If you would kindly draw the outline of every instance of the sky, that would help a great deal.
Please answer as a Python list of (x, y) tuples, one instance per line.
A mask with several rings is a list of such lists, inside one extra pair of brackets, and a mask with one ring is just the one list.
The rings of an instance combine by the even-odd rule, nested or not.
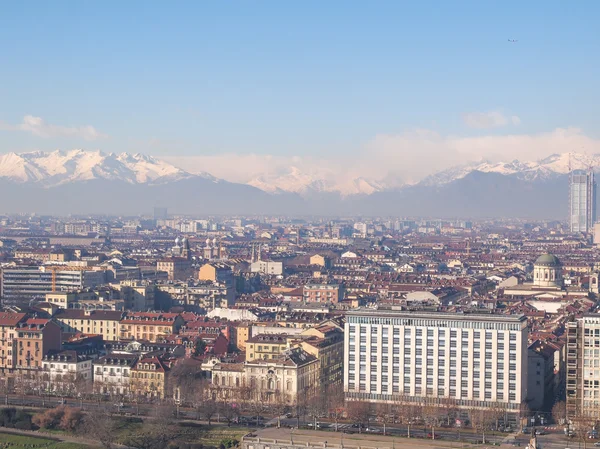
[(309, 174), (391, 180), (398, 183), (414, 181), (434, 171), (475, 160), (534, 160), (558, 151), (600, 152), (599, 110), (600, 34), (597, 29), (600, 1), (530, 1), (350, 1), (257, 2), (45, 1), (3, 1), (0, 21), (0, 153), (79, 148), (116, 152), (140, 152), (169, 160), (191, 171), (205, 171), (229, 180), (245, 182), (258, 176), (280, 175), (293, 166)]

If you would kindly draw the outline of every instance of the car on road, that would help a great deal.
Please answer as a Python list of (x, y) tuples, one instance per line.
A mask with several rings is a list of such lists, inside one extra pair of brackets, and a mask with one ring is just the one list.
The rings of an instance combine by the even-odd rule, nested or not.
[(600, 447), (600, 442), (595, 442), (594, 445), (596, 447)]
[(543, 429), (539, 429), (537, 430), (536, 430), (535, 434), (538, 435), (547, 435), (547, 431)]
[(316, 422), (316, 423), (311, 422), (306, 425), (310, 428), (314, 428), (313, 427), (317, 429), (321, 429), (322, 426), (320, 422)]
[(365, 432), (372, 433), (382, 433), (381, 429), (375, 428), (370, 427), (365, 429)]

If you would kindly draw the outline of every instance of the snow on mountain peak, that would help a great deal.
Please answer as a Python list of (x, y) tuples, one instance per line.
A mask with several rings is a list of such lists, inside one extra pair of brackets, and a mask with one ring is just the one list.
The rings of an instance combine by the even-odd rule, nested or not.
[(561, 154), (553, 154), (537, 161), (533, 162), (522, 162), (518, 160), (514, 160), (510, 162), (504, 162), (492, 163), (488, 161), (468, 164), (450, 168), (429, 176), (420, 182), (421, 185), (429, 186), (442, 185), (461, 179), (471, 173), (477, 171), (487, 173), (495, 173), (505, 175), (512, 175), (524, 180), (531, 181), (538, 179), (547, 179), (555, 176), (567, 174), (569, 170), (580, 169), (587, 169), (591, 167), (600, 167), (600, 154), (591, 155), (580, 153), (563, 153)]
[[(57, 150), (50, 152), (37, 151), (25, 153), (8, 153), (0, 156), (0, 177), (23, 183), (28, 182), (42, 183), (46, 186), (54, 186), (71, 182), (99, 179), (118, 180), (132, 184), (151, 183), (157, 183), (182, 179), (194, 176), (162, 160), (139, 154), (131, 155), (127, 153), (118, 154), (76, 149), (67, 151)], [(199, 176), (214, 179), (209, 174), (200, 174)]]

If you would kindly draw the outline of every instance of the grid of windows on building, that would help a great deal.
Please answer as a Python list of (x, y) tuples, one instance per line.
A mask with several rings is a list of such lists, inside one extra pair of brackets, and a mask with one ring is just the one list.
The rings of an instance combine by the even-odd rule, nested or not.
[(346, 328), (346, 369), (345, 389), (347, 398), (372, 401), (439, 401), (444, 398), (451, 398), (460, 407), (485, 407), (495, 403), (502, 403), (509, 410), (518, 410), (522, 401), (526, 398), (527, 352), (527, 326), (525, 316), (501, 316), (428, 312), (410, 312), (390, 310), (359, 310), (348, 313)]

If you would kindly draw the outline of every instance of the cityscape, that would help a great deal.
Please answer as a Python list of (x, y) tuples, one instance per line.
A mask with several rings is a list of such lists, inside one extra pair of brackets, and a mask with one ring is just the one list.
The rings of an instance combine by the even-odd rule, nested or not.
[(597, 20), (600, 2), (576, 2), (320, 2), (75, 2), (56, 0), (52, 2), (4, 2), (0, 19), (0, 40), (4, 43), (0, 84), (0, 449), (411, 449), (586, 449), (600, 446), (600, 224), (597, 189), (600, 160), (597, 107), (600, 102)]

